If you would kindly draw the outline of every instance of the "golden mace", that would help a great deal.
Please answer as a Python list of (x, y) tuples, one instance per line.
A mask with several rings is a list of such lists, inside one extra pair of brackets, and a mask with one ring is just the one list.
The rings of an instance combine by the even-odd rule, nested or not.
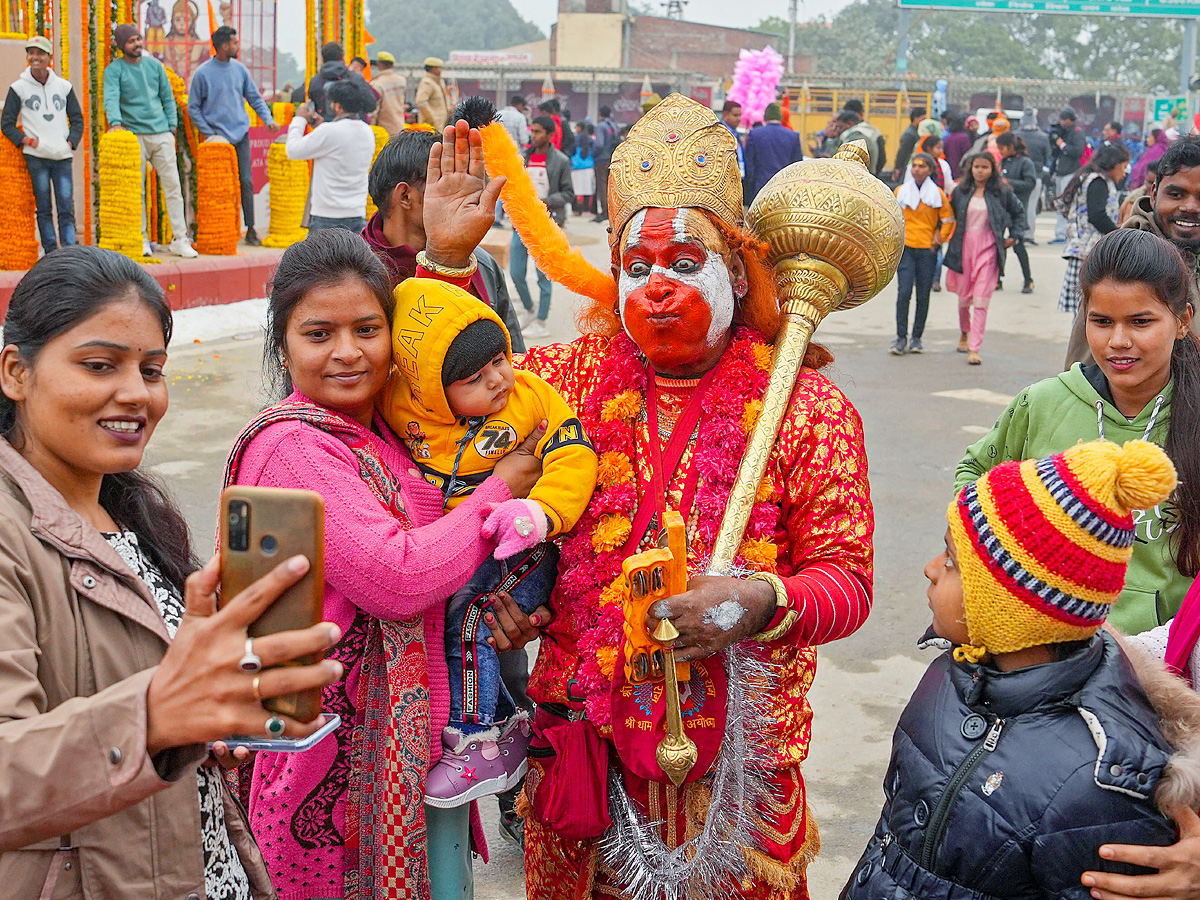
[(730, 569), (738, 549), (810, 339), (817, 326), (831, 311), (855, 307), (877, 294), (894, 276), (904, 245), (904, 221), (898, 201), (884, 184), (868, 172), (869, 155), (864, 140), (845, 144), (832, 159), (804, 160), (782, 169), (764, 187), (747, 211), (747, 226), (767, 243), (780, 299), (782, 321), (763, 407), (740, 466), (713, 549), (710, 571), (719, 573)]

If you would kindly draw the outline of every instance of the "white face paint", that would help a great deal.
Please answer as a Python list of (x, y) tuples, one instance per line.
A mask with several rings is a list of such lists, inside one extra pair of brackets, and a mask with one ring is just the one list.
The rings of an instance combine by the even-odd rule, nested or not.
[(735, 599), (729, 599), (714, 607), (707, 609), (702, 616), (704, 623), (714, 625), (723, 631), (727, 632), (733, 629), (742, 619), (747, 612), (746, 608)]
[[(628, 334), (628, 326), (625, 319), (626, 303), (631, 294), (647, 286), (652, 275), (657, 274), (681, 285), (693, 288), (709, 306), (711, 319), (706, 338), (707, 347), (716, 347), (732, 326), (735, 304), (731, 274), (721, 254), (707, 246), (700, 234), (689, 232), (688, 226), (690, 218), (701, 214), (689, 208), (676, 209), (671, 223), (673, 244), (699, 244), (705, 247), (705, 262), (691, 271), (681, 272), (656, 262), (634, 275), (621, 266), (618, 281), (619, 296), (618, 313)], [(622, 254), (642, 242), (642, 234), (649, 210), (644, 209), (636, 212), (628, 227)], [(648, 239), (656, 257), (661, 255), (662, 240)]]

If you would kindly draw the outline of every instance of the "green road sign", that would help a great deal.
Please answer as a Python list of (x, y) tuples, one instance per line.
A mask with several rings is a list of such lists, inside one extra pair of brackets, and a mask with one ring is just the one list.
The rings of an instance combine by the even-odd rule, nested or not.
[(1188, 104), (1186, 97), (1153, 98), (1153, 121), (1160, 122), (1164, 121), (1168, 116), (1173, 114), (1177, 117), (1187, 114)]
[(904, 8), (1037, 13), (1055, 13), (1106, 16), (1167, 17), (1183, 18), (1200, 17), (1200, 3), (1195, 0), (896, 0), (898, 6)]

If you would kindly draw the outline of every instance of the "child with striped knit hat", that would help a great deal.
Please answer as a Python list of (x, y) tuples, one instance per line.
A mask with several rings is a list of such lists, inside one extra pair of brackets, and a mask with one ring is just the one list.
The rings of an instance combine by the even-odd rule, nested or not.
[(874, 836), (842, 893), (843, 900), (901, 897), (971, 900), (981, 898), (1088, 898), (1083, 872), (1113, 870), (1097, 853), (1105, 843), (1173, 844), (1176, 831), (1154, 800), (1179, 797), (1177, 765), (1153, 707), (1114, 637), (1101, 628), (1122, 587), (1134, 540), (1133, 512), (1163, 501), (1177, 483), (1173, 466), (1159, 446), (1138, 439), (1122, 447), (1103, 441), (1080, 444), (1047, 459), (1002, 463), (963, 489), (949, 507), (945, 551), (925, 567), (934, 633), (954, 646), (931, 665), (899, 720), (885, 784), (885, 805)]

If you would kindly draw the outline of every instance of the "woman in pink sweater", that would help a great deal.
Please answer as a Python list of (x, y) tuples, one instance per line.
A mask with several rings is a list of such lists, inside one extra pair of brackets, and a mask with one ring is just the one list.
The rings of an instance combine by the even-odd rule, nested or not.
[(391, 372), (391, 322), (394, 305), (387, 271), (357, 234), (331, 229), (314, 234), (285, 252), (274, 278), (265, 354), (267, 368), (281, 384), (284, 401), (258, 415), (243, 431), (232, 449), (225, 482), (319, 491), (326, 504), (325, 618), (341, 627), (344, 636), (328, 655), (344, 663), (345, 678), (324, 690), (324, 709), (342, 715), (343, 725), (331, 738), (302, 754), (260, 753), (254, 762), (249, 797), (250, 819), (281, 899), (352, 898), (430, 897), (423, 790), (426, 771), (440, 756), (440, 737), (449, 715), (448, 673), (441, 649), (445, 602), (495, 549), (479, 532), (493, 505), (529, 492), (541, 469), (529, 454), (509, 454), (465, 502), (443, 517), (440, 492), (421, 478), (404, 444), (375, 412), (375, 400)]

